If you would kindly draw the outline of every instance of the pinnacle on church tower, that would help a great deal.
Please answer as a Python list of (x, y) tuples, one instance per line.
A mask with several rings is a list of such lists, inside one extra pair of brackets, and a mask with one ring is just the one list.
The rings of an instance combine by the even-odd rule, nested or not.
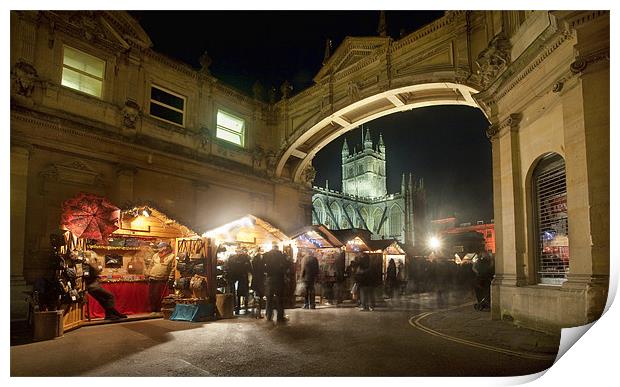
[(364, 145), (364, 149), (372, 149), (373, 144), (372, 143), (372, 139), (368, 128), (366, 128), (366, 134), (365, 134), (363, 143)]
[(345, 138), (341, 154), (342, 154), (342, 158), (343, 160), (349, 156), (349, 150), (346, 138)]
[(379, 151), (383, 154), (385, 154), (385, 149), (386, 149), (383, 138), (381, 133), (380, 132), (379, 142), (379, 146), (378, 144)]

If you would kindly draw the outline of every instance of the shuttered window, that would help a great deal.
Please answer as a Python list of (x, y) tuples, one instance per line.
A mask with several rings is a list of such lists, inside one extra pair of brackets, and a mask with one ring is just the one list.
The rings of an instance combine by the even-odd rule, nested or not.
[(562, 157), (556, 154), (552, 154), (541, 160), (534, 171), (534, 186), (537, 228), (536, 232), (537, 238), (537, 266), (538, 282), (542, 284), (555, 285), (560, 285), (564, 282), (569, 271), (569, 252), (567, 198), (565, 163)]

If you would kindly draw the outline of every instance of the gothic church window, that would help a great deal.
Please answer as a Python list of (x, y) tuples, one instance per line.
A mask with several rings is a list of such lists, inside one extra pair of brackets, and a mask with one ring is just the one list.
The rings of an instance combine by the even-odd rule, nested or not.
[(393, 205), (390, 211), (389, 220), (390, 218), (389, 225), (389, 234), (391, 237), (400, 236), (402, 233), (402, 217), (403, 213), (399, 206)]
[(154, 117), (160, 120), (180, 126), (184, 126), (186, 98), (181, 95), (156, 85), (151, 85), (150, 102), (150, 107), (149, 114)]
[(105, 69), (105, 61), (94, 56), (68, 46), (63, 46), (63, 67), (61, 84), (66, 87), (77, 90), (90, 95), (101, 98), (102, 97), (103, 81)]

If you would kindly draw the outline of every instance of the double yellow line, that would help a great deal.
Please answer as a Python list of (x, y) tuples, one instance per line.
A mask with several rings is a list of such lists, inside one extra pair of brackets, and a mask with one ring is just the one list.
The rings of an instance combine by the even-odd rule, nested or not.
[(518, 357), (545, 361), (554, 360), (557, 356), (549, 355), (543, 355), (517, 351), (492, 346), (471, 341), (448, 335), (438, 332), (426, 326), (422, 325), (421, 320), (433, 314), (447, 311), (474, 304), (472, 302), (445, 309), (430, 312), (426, 312), (413, 316), (409, 319), (409, 323), (411, 326), (431, 335), (455, 342), (474, 347)]

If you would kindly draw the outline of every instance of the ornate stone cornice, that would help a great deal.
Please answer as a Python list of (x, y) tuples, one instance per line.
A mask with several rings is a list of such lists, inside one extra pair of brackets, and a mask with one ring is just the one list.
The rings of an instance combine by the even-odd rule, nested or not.
[(486, 136), (490, 139), (494, 139), (498, 137), (503, 132), (507, 130), (514, 131), (518, 131), (519, 127), (522, 117), (522, 113), (512, 113), (505, 119), (499, 123), (493, 124), (489, 126), (486, 130)]
[(610, 61), (610, 52), (609, 48), (605, 48), (589, 54), (582, 56), (577, 56), (572, 64), (571, 62), (570, 69), (573, 74), (578, 74), (584, 71), (588, 65), (603, 61)]

